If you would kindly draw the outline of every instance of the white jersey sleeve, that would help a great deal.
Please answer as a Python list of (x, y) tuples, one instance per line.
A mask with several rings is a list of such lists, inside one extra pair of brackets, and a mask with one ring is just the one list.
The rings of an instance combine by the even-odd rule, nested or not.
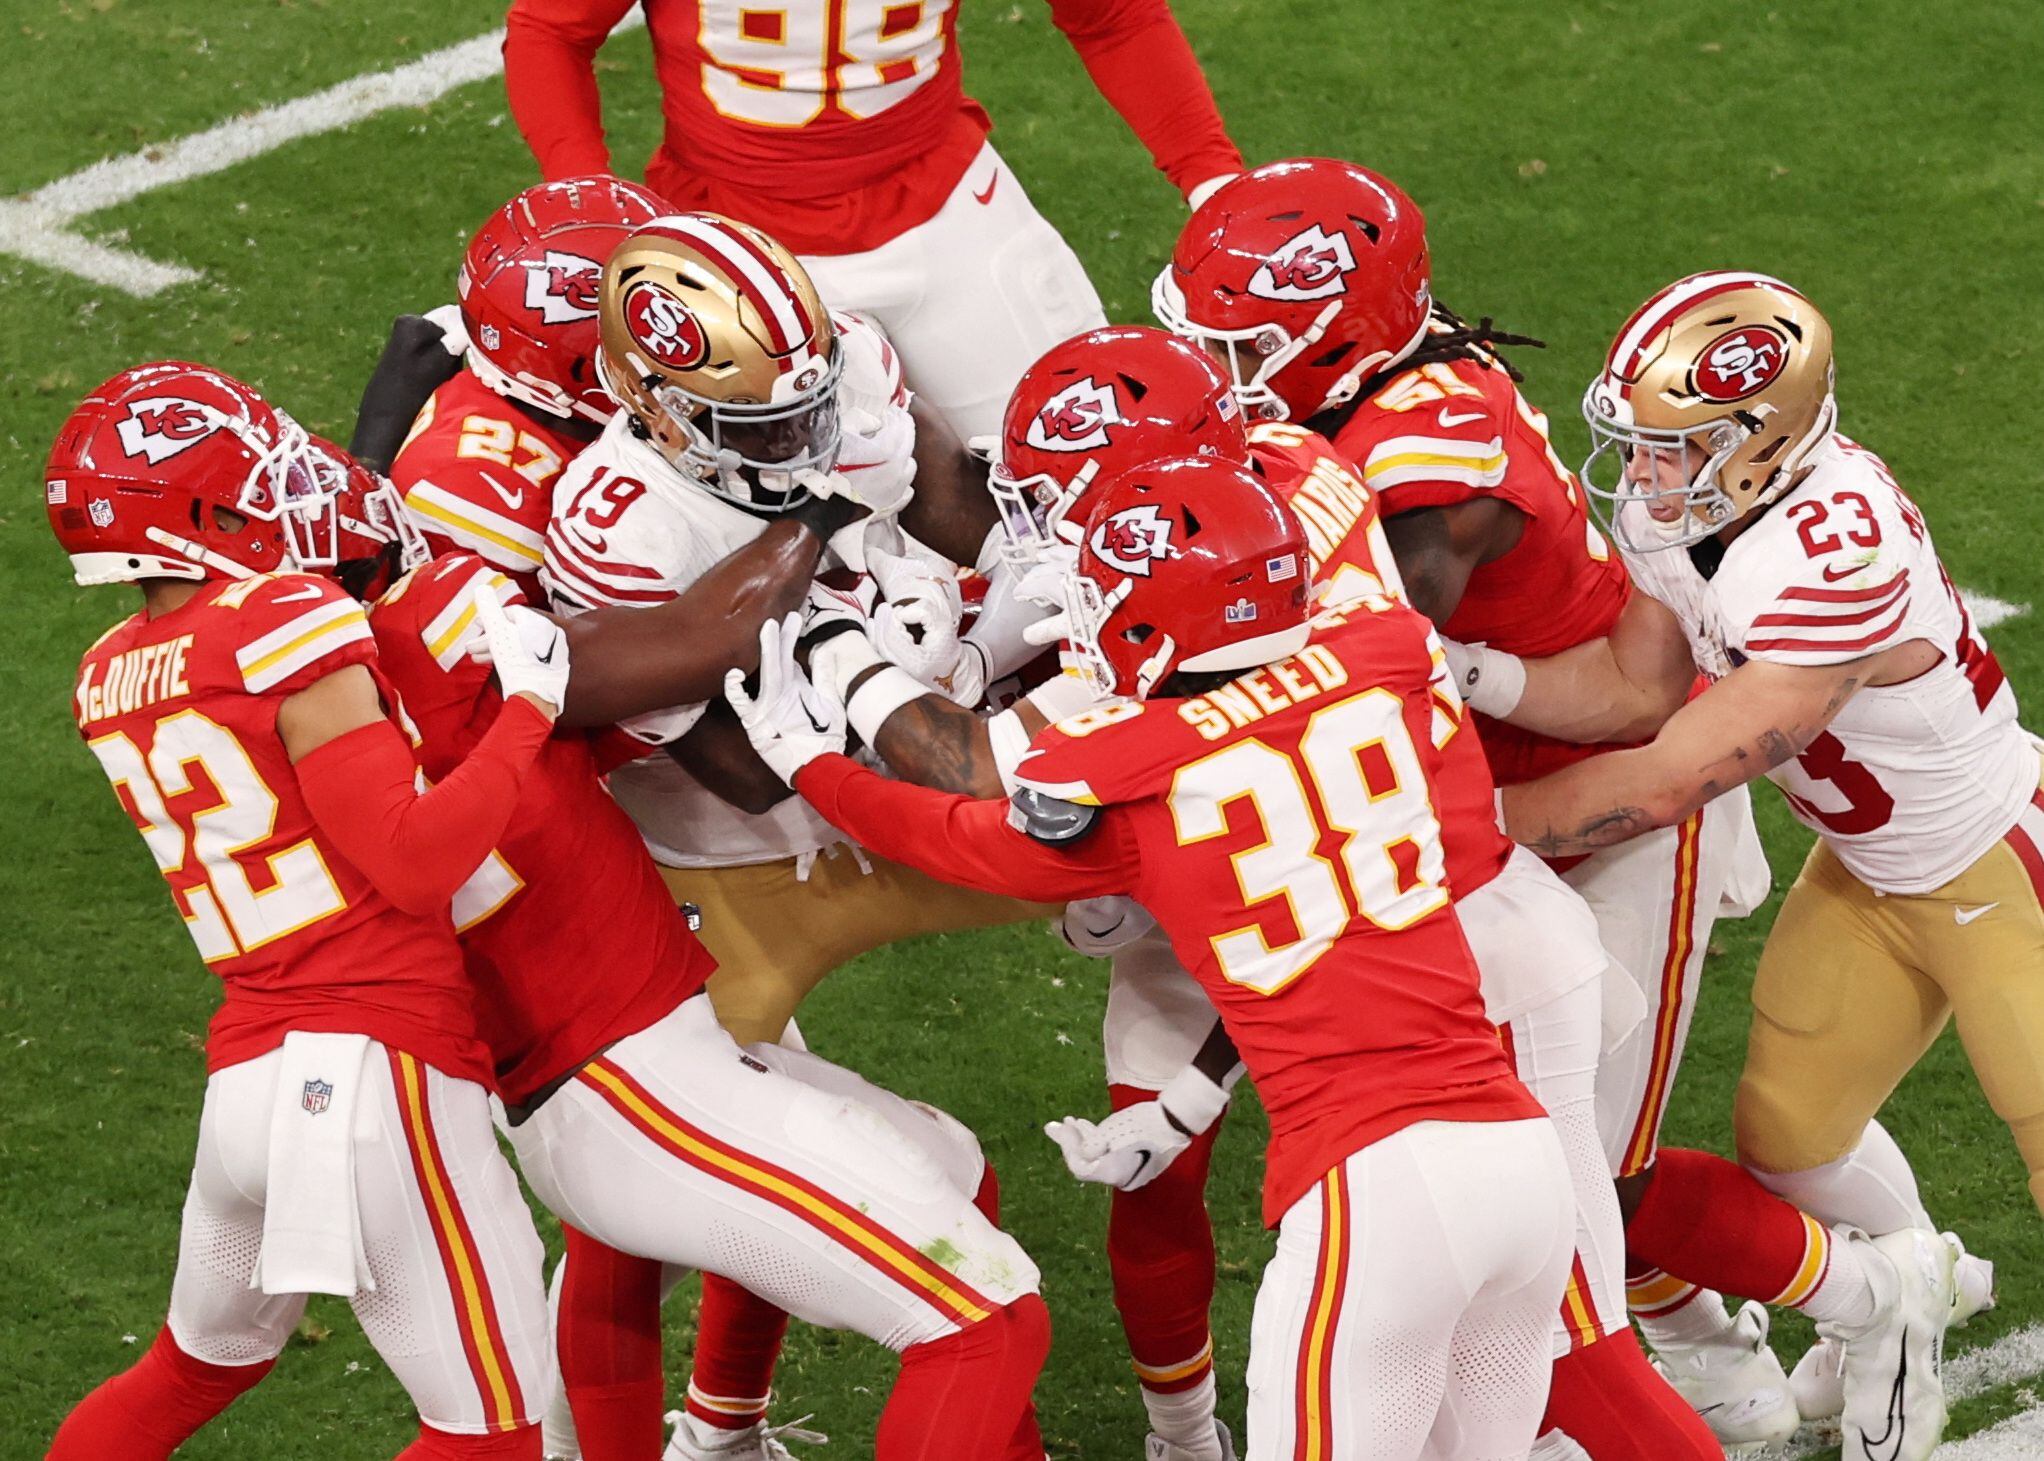
[(1637, 581), (1681, 617), (1701, 669), (1714, 680), (1753, 660), (1807, 668), (1848, 663), (1913, 641), (1941, 655), (1931, 668), (1901, 683), (1859, 689), (1800, 755), (1769, 772), (1799, 819), (1823, 837), (1855, 877), (1890, 895), (1925, 893), (1956, 877), (2006, 833), (2039, 790), (2039, 753), (2016, 721), (2016, 698), (1939, 561), (1923, 516), (1872, 453), (1839, 436), (1813, 452), (1808, 476), (1728, 546), (1714, 573), (1705, 576), (1691, 553), (1673, 549), (1631, 559)]

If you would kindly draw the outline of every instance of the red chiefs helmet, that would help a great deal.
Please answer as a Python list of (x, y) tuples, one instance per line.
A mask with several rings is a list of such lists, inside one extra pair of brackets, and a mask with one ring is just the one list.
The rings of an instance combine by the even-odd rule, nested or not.
[(1097, 328), (1054, 346), (1027, 370), (1010, 396), (988, 481), (1000, 510), (1011, 558), (1032, 561), (1051, 541), (1059, 525), (1078, 508), (1090, 485), (1162, 456), (1202, 455), (1246, 463), (1250, 453), (1240, 412), (1227, 378), (1207, 354), (1161, 329), (1139, 326)]
[(429, 561), (432, 553), (422, 533), (412, 520), (395, 485), (362, 464), (340, 446), (315, 435), (310, 440), (313, 467), (332, 492), (322, 511), (321, 531), (332, 536), (332, 564), (321, 568), (359, 599), (375, 599), (398, 578)]
[(615, 247), (636, 227), (671, 210), (644, 187), (615, 178), (599, 176), (545, 182), (522, 192), (485, 221), (470, 243), (457, 280), (459, 306), (470, 344), (469, 365), (495, 391), (548, 414), (606, 422), (617, 406), (597, 380), (598, 300), (602, 269)]
[(1173, 332), (1207, 346), (1229, 363), (1242, 406), (1260, 418), (1304, 420), (1347, 401), (1365, 378), (1410, 355), (1426, 333), (1431, 305), (1429, 262), (1422, 215), (1412, 200), (1390, 180), (1352, 163), (1311, 157), (1267, 164), (1228, 182), (1196, 210), (1180, 234), (1171, 263), (1156, 279), (1151, 296), (1156, 316)]
[(1081, 667), (1104, 692), (1142, 700), (1175, 671), (1247, 670), (1299, 652), (1310, 634), (1310, 564), (1303, 526), (1283, 500), (1247, 466), (1208, 457), (1174, 457), (1143, 464), (1092, 491), (1076, 567), (1067, 587), (1073, 649)]
[(88, 585), (158, 578), (193, 580), (240, 578), (298, 567), (333, 561), (317, 525), (334, 485), (314, 467), (305, 430), (247, 385), (207, 366), (160, 361), (125, 370), (93, 390), (68, 418), (53, 445), (46, 468), (46, 502), (52, 528), (72, 562), (77, 583)]

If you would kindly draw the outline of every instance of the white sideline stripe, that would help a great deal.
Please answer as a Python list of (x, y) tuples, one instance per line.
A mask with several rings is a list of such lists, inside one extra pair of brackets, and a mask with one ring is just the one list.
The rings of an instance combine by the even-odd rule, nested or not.
[(1996, 625), (2027, 614), (2030, 610), (2030, 605), (2012, 603), (1978, 591), (1961, 589), (1961, 595), (1978, 628), (1985, 630)]
[[(1951, 1403), (1966, 1400), (2001, 1386), (2044, 1376), (2044, 1322), (2013, 1331), (1991, 1344), (1951, 1356), (1944, 1366), (1946, 1395)], [(1938, 1448), (1936, 1461), (2002, 1461), (2006, 1458), (2035, 1458), (2044, 1454), (2044, 1447), (2031, 1444), (2044, 1434), (2044, 1410), (2030, 1410), (1969, 1438)], [(1781, 1461), (1793, 1461), (1839, 1445), (1836, 1423), (1804, 1427), (1782, 1452)]]
[[(500, 72), (504, 31), (500, 28), (388, 70), (369, 73), (314, 93), (161, 145), (101, 161), (17, 199), (0, 200), (0, 251), (144, 298), (200, 277), (198, 272), (180, 265), (162, 263), (82, 237), (68, 227), (75, 219), (123, 204), (145, 193), (218, 172), (302, 138), (336, 130), (387, 109), (426, 106), (449, 91)], [(613, 31), (613, 35), (644, 24), (643, 10), (633, 7)]]

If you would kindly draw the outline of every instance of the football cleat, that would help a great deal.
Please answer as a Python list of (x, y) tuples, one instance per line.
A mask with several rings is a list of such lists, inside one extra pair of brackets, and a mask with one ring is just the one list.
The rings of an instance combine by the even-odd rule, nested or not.
[(1819, 1333), (1843, 1344), (1843, 1454), (1847, 1461), (1926, 1461), (1941, 1440), (1948, 1419), (1941, 1372), (1944, 1333), (1952, 1313), (1954, 1252), (1937, 1234), (1923, 1229), (1907, 1229), (1875, 1239), (1845, 1227), (1837, 1232), (1865, 1258), (1878, 1305), (1870, 1322), (1850, 1330), (1834, 1325), (1819, 1325)]
[(1144, 1461), (1237, 1461), (1237, 1455), (1229, 1427), (1217, 1419), (1214, 1423), (1214, 1447), (1190, 1447), (1169, 1441), (1153, 1432), (1148, 1434), (1145, 1442)]
[(1660, 1345), (1652, 1360), (1657, 1370), (1698, 1413), (1730, 1455), (1744, 1455), (1792, 1437), (1802, 1418), (1788, 1378), (1769, 1344), (1770, 1315), (1764, 1305), (1750, 1301), (1739, 1310), (1730, 1333), (1724, 1338), (1696, 1345)]
[(1844, 1409), (1844, 1350), (1841, 1344), (1819, 1337), (1797, 1362), (1790, 1376), (1790, 1385), (1800, 1412), (1806, 1421), (1835, 1421)]
[(729, 1430), (705, 1424), (683, 1410), (668, 1413), (666, 1418), (674, 1427), (661, 1461), (793, 1461), (793, 1454), (782, 1439), (813, 1445), (827, 1444), (828, 1436), (801, 1426), (810, 1416), (778, 1425), (760, 1421), (742, 1429)]
[(1951, 1328), (1962, 1328), (1978, 1314), (1996, 1307), (1995, 1268), (1991, 1261), (1969, 1254), (1957, 1233), (1947, 1232), (1941, 1236), (1954, 1255), (1954, 1277)]

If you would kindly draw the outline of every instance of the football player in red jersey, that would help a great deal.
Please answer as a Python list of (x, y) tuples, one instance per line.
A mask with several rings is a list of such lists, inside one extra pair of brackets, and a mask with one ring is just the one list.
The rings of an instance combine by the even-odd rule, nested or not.
[[(1579, 1260), (1552, 1329), (1556, 1366), (1544, 1430), (1602, 1457), (1717, 1455), (1711, 1435), (1648, 1365), (1625, 1325), (1622, 1220), (1596, 1131), (1592, 1077), (1600, 1033), (1600, 975), (1610, 969), (1587, 908), (1528, 852), (1514, 852), (1493, 824), (1493, 786), (1474, 736), (1459, 733), (1459, 712), (1439, 726), (1447, 759), (1438, 782), (1449, 880), (1479, 968), (1487, 1012), (1510, 1046), (1520, 1075), (1562, 1130), (1577, 1199)], [(1114, 1185), (1108, 1243), (1111, 1277), (1151, 1424), (1151, 1461), (1207, 1461), (1232, 1454), (1226, 1429), (1217, 1421), (1209, 1329), (1214, 1257), (1203, 1195), (1217, 1120), (1238, 1067), (1226, 1039), (1213, 1037), (1214, 1010), (1145, 911), (1123, 898), (1072, 904), (1063, 929), (1075, 948), (1114, 957), (1104, 1033), (1114, 1114), (1099, 1124), (1072, 1118), (1050, 1126), (1075, 1176)], [(1057, 347), (1026, 374), (1012, 399), (992, 477), (1015, 559), (1037, 564), (1071, 552), (1058, 541), (1090, 513), (1096, 483), (1162, 454), (1200, 453), (1249, 465), (1299, 514), (1324, 602), (1402, 593), (1372, 495), (1316, 433), (1288, 423), (1260, 422), (1244, 434), (1227, 379), (1208, 355), (1158, 329), (1098, 330)], [(999, 795), (1019, 756), (996, 752), (1041, 730), (1047, 705), (1056, 719), (1096, 703), (1073, 699), (1077, 678), (1056, 680), (986, 726), (932, 695), (889, 706), (916, 689), (891, 671), (857, 679), (870, 656), (847, 635), (811, 656), (820, 684), (855, 701), (854, 724), (900, 776), (973, 794)], [(978, 760), (974, 782), (960, 785), (953, 769)]]
[(468, 245), (457, 279), (457, 306), (422, 317), (403, 316), (366, 392), (351, 446), (357, 459), (391, 476), (435, 553), (469, 550), (505, 573), (533, 598), (555, 486), (565, 464), (592, 440), (617, 407), (596, 379), (597, 294), (603, 263), (632, 229), (669, 210), (644, 188), (606, 176), (549, 182), (524, 190), (485, 220)]
[[(996, 1185), (970, 1133), (946, 1115), (903, 1100), (803, 1051), (740, 1046), (720, 1028), (703, 986), (714, 965), (669, 896), (635, 827), (598, 780), (609, 750), (587, 737), (558, 734), (546, 744), (490, 857), (456, 898), (454, 915), (520, 1164), (542, 1200), (567, 1223), (572, 1256), (561, 1298), (560, 1360), (586, 1461), (642, 1461), (660, 1447), (659, 1311), (663, 1265), (706, 1272), (706, 1304), (738, 1281), (808, 1321), (862, 1333), (902, 1353), (902, 1370), (877, 1434), (880, 1459), (967, 1455), (1039, 1461), (1043, 1448), (1028, 1401), (1049, 1337), (1031, 1261), (993, 1221)], [(566, 687), (562, 723), (606, 729), (617, 716), (710, 696), (732, 662), (750, 663), (761, 621), (799, 605), (817, 568), (828, 527), (798, 513), (777, 522), (671, 602), (648, 609), (599, 609), (568, 622), (576, 669)], [(395, 490), (328, 448), (349, 484), (336, 505), (343, 524), (337, 572), (368, 597), (381, 665), (418, 729), (420, 759), (429, 776), (461, 762), (502, 699), (488, 667), (472, 658), (478, 610), (503, 600), (522, 631), (557, 634), (498, 572), (469, 553), (433, 560), (383, 590), (402, 544), (375, 524), (391, 519)], [(725, 1430), (683, 1418), (665, 1454), (672, 1461), (786, 1456), (764, 1420)], [(579, 970), (574, 1000), (560, 999), (562, 972)]]
[[(1605, 634), (1633, 593), (1624, 565), (1589, 519), (1575, 482), (1548, 445), (1545, 417), (1526, 401), (1493, 346), (1527, 341), (1463, 323), (1433, 300), (1424, 221), (1415, 203), (1387, 179), (1347, 162), (1299, 158), (1256, 169), (1217, 191), (1190, 219), (1152, 293), (1160, 320), (1207, 346), (1229, 367), (1246, 410), (1265, 419), (1302, 421), (1324, 432), (1383, 502), (1388, 533), (1414, 604), (1457, 640), (1547, 655)], [(1596, 911), (1604, 945), (1639, 984), (1650, 1019), (1605, 1056), (1597, 1078), (1600, 1129), (1629, 1215), (1652, 1179), (1676, 1171), (1697, 1213), (1713, 1206), (1702, 1156), (1657, 1166), (1658, 1133), (1685, 1040), (1709, 932), (1721, 904), (1743, 914), (1765, 894), (1764, 868), (1746, 799), (1734, 794), (1649, 837), (1555, 865)], [(1714, 1429), (1732, 1444), (1780, 1440), (1797, 1422), (1785, 1377), (1766, 1345), (1767, 1310), (1756, 1302), (1732, 1317), (1718, 1297), (1635, 1258), (1630, 1274), (1634, 1312), (1686, 1395), (1709, 1410)], [(1477, 722), (1497, 783), (1508, 787), (1611, 748), (1568, 744), (1479, 716)], [(1811, 1263), (1790, 1261), (1791, 1289), (1762, 1298), (1803, 1299)], [(1814, 1228), (1801, 1258), (1814, 1259), (1822, 1230)], [(1708, 1169), (1727, 1182), (1738, 1175), (1723, 1163)]]
[[(666, 137), (645, 171), (650, 187), (682, 209), (715, 211), (764, 230), (802, 258), (830, 305), (873, 315), (904, 354), (911, 383), (963, 437), (996, 431), (1007, 392), (1029, 361), (1056, 340), (1103, 321), (1100, 303), (1079, 261), (986, 140), (988, 116), (962, 89), (956, 0), (804, 0), (751, 10), (726, 0), (643, 0), (665, 112)], [(1071, 41), (1096, 83), (1180, 192), (1193, 199), (1243, 165), (1167, 0), (1048, 0), (1052, 19)], [(513, 115), (548, 178), (611, 170), (592, 58), (634, 0), (513, 0), (506, 25), (505, 78)]]
[(539, 1458), (546, 1350), (540, 1243), (490, 1126), (490, 1063), (445, 908), (497, 839), (561, 705), (568, 656), (558, 633), (520, 641), (494, 609), (485, 624), (506, 693), (429, 792), (414, 789), (418, 768), (381, 675), (362, 609), (331, 583), (293, 570), (334, 560), (330, 486), (298, 425), (240, 382), (201, 366), (162, 362), (125, 371), (94, 390), (68, 420), (50, 453), (46, 491), (50, 520), (81, 584), (136, 583), (144, 605), (85, 654), (74, 699), (79, 729), (147, 843), (204, 961), (224, 983), (207, 1041), (208, 1089), (167, 1322), (140, 1364), (95, 1389), (66, 1419), (49, 1454), (60, 1461), (165, 1457), (271, 1369), (314, 1291), (343, 1295), (414, 1401), (422, 1427), (406, 1458)]
[[(1124, 696), (1039, 733), (1019, 767), (1012, 805), (893, 783), (837, 755), (845, 722), (767, 638), (760, 698), (727, 689), (769, 765), (860, 840), (965, 884), (1054, 900), (1127, 893), (1156, 915), (1240, 1047), (1272, 1120), (1263, 1209), (1279, 1240), (1260, 1292), (1251, 1341), (1248, 1455), (1522, 1456), (1533, 1441), (1548, 1386), (1548, 1331), (1567, 1279), (1574, 1227), (1567, 1161), (1550, 1122), (1516, 1077), (1482, 1006), (1475, 962), (1453, 910), (1433, 789), (1445, 763), (1437, 738), (1445, 680), (1428, 625), (1410, 609), (1382, 597), (1312, 620), (1306, 533), (1274, 492), (1239, 464), (1185, 456), (1143, 466), (1098, 489), (1067, 593), (1074, 651), (1106, 694)], [(1512, 1205), (1482, 1200), (1496, 1180), (1517, 1194)]]

